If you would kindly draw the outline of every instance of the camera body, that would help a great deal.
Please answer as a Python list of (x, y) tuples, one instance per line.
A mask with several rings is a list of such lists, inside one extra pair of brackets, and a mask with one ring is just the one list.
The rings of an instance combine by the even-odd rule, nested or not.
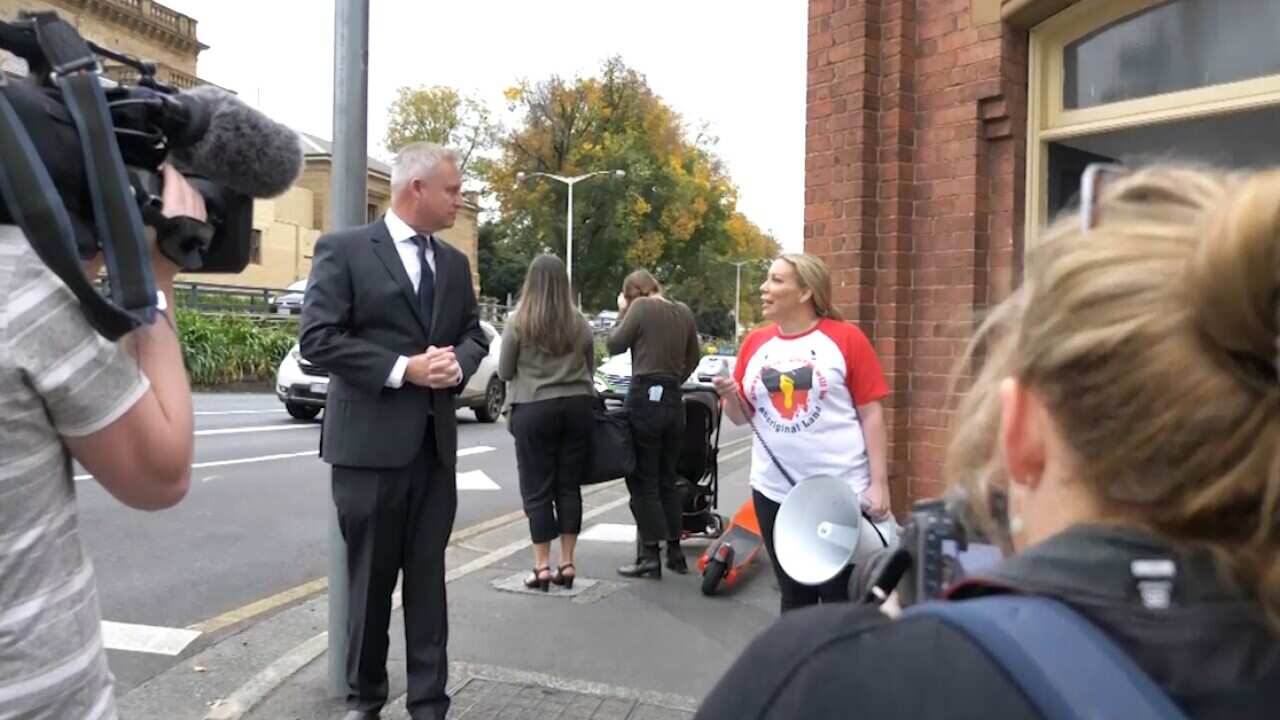
[(917, 502), (903, 527), (898, 546), (880, 550), (851, 573), (849, 584), (850, 598), (874, 603), (882, 601), (892, 592), (897, 591), (899, 605), (904, 607), (939, 597), (954, 583), (994, 566), (1002, 557), (1001, 549), (989, 542), (966, 522), (954, 515), (944, 500), (937, 499)]

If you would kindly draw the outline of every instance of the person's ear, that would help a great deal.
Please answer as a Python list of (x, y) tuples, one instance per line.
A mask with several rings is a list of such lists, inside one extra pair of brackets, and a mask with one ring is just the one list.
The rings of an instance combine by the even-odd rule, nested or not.
[(999, 440), (1011, 487), (1011, 492), (1034, 490), (1039, 484), (1043, 476), (1046, 463), (1047, 431), (1047, 414), (1041, 400), (1016, 378), (1007, 378), (1000, 384), (1001, 419)]

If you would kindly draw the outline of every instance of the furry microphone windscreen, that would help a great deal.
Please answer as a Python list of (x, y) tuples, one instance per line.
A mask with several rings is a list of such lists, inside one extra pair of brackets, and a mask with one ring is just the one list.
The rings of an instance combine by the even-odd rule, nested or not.
[(174, 150), (171, 154), (173, 166), (181, 172), (202, 176), (250, 197), (268, 198), (280, 195), (291, 187), (301, 172), (303, 165), (303, 152), (300, 138), (297, 133), (247, 105), (230, 92), (213, 86), (201, 86), (181, 93), (189, 99), (204, 105), (211, 114), (209, 126), (203, 137), (189, 147)]

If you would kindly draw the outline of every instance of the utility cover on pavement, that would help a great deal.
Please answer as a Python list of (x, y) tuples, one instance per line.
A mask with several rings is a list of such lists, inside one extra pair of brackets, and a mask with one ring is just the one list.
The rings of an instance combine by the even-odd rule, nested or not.
[(552, 584), (547, 592), (525, 587), (524, 582), (531, 571), (525, 570), (510, 576), (498, 578), (492, 581), (492, 586), (498, 590), (538, 596), (572, 598), (585, 592), (598, 584), (598, 580), (579, 576), (575, 580), (572, 588), (568, 589)]
[(692, 712), (658, 706), (627, 698), (607, 697), (551, 688), (473, 678), (452, 695), (449, 720), (483, 720), (487, 719), (518, 720), (685, 720), (694, 716)]

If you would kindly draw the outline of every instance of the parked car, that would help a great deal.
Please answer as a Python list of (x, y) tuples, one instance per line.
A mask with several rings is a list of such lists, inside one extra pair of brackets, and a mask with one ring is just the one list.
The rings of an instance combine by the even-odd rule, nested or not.
[(690, 380), (705, 384), (712, 383), (716, 374), (720, 372), (722, 364), (727, 364), (728, 373), (732, 373), (736, 366), (736, 356), (732, 355), (709, 354), (702, 357)]
[[(311, 420), (317, 417), (326, 404), (329, 379), (328, 373), (301, 356), (299, 346), (295, 344), (279, 365), (276, 380), (276, 394), (292, 417), (302, 420)], [(480, 422), (490, 423), (495, 422), (501, 413), (505, 401), (506, 385), (496, 374), (500, 352), (500, 336), (489, 322), (481, 321), (480, 325), (489, 340), (489, 352), (457, 398), (457, 406), (471, 408)]]
[(286, 292), (272, 298), (270, 302), (273, 309), (277, 314), (286, 315), (301, 314), (307, 281), (303, 279), (293, 283), (286, 288)]
[[(632, 362), (629, 350), (610, 357), (597, 368), (593, 380), (596, 392), (620, 395), (625, 395), (629, 388), (632, 375)], [(720, 355), (708, 355), (701, 358), (698, 366), (685, 381), (686, 385), (709, 384), (718, 370), (723, 359), (729, 360), (731, 372), (737, 358)]]
[(606, 332), (616, 326), (619, 314), (615, 311), (602, 311), (596, 315), (592, 324), (594, 329), (597, 333)]

